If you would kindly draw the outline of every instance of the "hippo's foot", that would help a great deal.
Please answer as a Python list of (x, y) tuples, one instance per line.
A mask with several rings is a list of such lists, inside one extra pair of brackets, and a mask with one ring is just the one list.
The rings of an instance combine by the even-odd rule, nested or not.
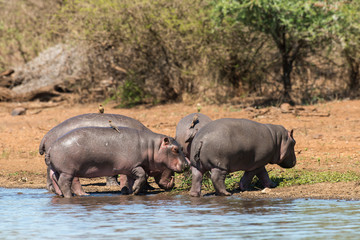
[(55, 189), (52, 184), (47, 184), (47, 187), (46, 187), (48, 191), (55, 193), (56, 193)]
[(74, 177), (72, 181), (71, 188), (72, 192), (76, 195), (79, 196), (83, 196), (90, 195), (84, 191), (81, 185), (80, 181), (78, 177)]
[(146, 182), (146, 174), (143, 168), (141, 167), (137, 167), (132, 170), (133, 179), (134, 178), (135, 180), (133, 186), (133, 191), (134, 195), (136, 195), (140, 194), (143, 187)]
[(119, 186), (119, 184), (117, 180), (117, 176), (113, 176), (111, 177), (106, 177), (106, 186)]
[(200, 170), (194, 167), (191, 167), (192, 177), (192, 185), (189, 194), (193, 197), (200, 197), (201, 193), (201, 188), (203, 176), (203, 172), (199, 171)]
[(263, 168), (259, 168), (258, 173), (257, 171), (256, 175), (259, 179), (259, 180), (264, 188), (274, 188), (278, 185), (272, 181), (271, 180), (269, 177), (268, 173), (265, 168), (266, 167), (261, 167)]
[(244, 182), (243, 184), (241, 180), (239, 183), (239, 187), (240, 191), (244, 192), (245, 191), (249, 191), (250, 190), (250, 186), (249, 185), (245, 185)]
[(240, 181), (239, 185), (240, 191), (247, 191), (251, 190), (251, 184), (254, 177), (257, 173), (258, 173), (259, 169), (256, 169), (252, 171), (245, 171), (243, 176)]
[(154, 177), (155, 181), (160, 188), (165, 190), (168, 191), (174, 188), (175, 184), (175, 181), (174, 172), (168, 169), (165, 170), (159, 174), (156, 174)]
[(121, 174), (119, 175), (121, 194), (126, 195), (128, 195), (132, 193), (132, 188), (134, 183), (134, 179), (131, 178), (126, 175)]
[(271, 181), (270, 182), (262, 183), (263, 187), (266, 188), (276, 188), (277, 186), (277, 184)]
[(214, 169), (211, 169), (211, 179), (216, 192), (215, 193), (216, 195), (223, 196), (230, 196), (231, 194), (226, 189), (225, 183), (225, 179), (227, 174), (227, 171), (216, 168), (212, 168)]
[(47, 168), (47, 181), (46, 186), (47, 190), (49, 190), (51, 192), (56, 193), (56, 191), (53, 185), (52, 179), (50, 175), (54, 173), (53, 170), (52, 172), (49, 166)]
[(200, 192), (196, 191), (191, 191), (190, 189), (189, 195), (192, 197), (200, 197), (201, 193), (200, 195)]
[(74, 193), (75, 195), (80, 196), (87, 196), (91, 195), (85, 192), (81, 192), (79, 193)]
[(130, 189), (126, 186), (125, 186), (121, 188), (121, 194), (126, 195), (132, 194), (131, 193)]
[(229, 196), (233, 195), (229, 192), (225, 190), (225, 191), (220, 192), (216, 192), (215, 195), (220, 196)]
[(72, 196), (71, 185), (72, 187), (73, 176), (69, 174), (63, 173), (61, 173), (58, 180), (58, 184), (60, 189), (62, 193), (65, 198), (71, 198)]

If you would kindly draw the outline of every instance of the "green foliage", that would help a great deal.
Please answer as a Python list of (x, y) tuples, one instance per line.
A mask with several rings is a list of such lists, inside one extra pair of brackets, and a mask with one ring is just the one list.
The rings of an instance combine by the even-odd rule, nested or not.
[[(70, 43), (96, 51), (95, 56), (89, 55), (88, 60), (105, 66), (102, 70), (112, 77), (115, 87), (120, 86), (119, 91), (109, 90), (115, 92), (114, 99), (136, 104), (146, 101), (161, 102), (172, 100), (181, 100), (183, 95), (193, 96), (209, 102), (226, 101), (232, 98), (255, 93), (259, 96), (269, 95), (278, 98), (281, 93), (281, 83), (288, 92), (295, 80), (301, 91), (307, 83), (312, 88), (304, 93), (305, 103), (315, 97), (322, 98), (329, 95), (323, 87), (314, 85), (315, 80), (325, 78), (334, 81), (343, 81), (342, 72), (350, 72), (350, 87), (356, 90), (359, 85), (360, 67), (359, 55), (360, 35), (360, 1), (276, 0), (202, 0), (198, 1), (184, 0), (121, 0), (34, 0), (30, 1), (14, 0), (0, 2), (0, 71), (7, 69), (30, 60), (43, 50), (60, 42)], [(88, 79), (80, 80), (91, 82), (91, 88), (96, 88), (101, 78), (93, 72), (83, 77)], [(338, 49), (340, 45), (344, 59), (340, 60)], [(325, 66), (326, 70), (319, 69), (320, 65)], [(330, 49), (324, 55), (325, 49)], [(99, 57), (99, 63), (94, 59)], [(339, 46), (334, 43), (335, 38)]]
[[(285, 170), (277, 169), (269, 171), (269, 175), (270, 179), (278, 185), (278, 187), (282, 187), (300, 185), (312, 184), (325, 182), (334, 183), (339, 182), (360, 181), (360, 174), (353, 172), (348, 172), (344, 173), (336, 172), (331, 171), (319, 172), (304, 170), (290, 169)], [(243, 171), (240, 171), (228, 174), (225, 180), (226, 187), (229, 191), (233, 191), (239, 188), (238, 184), (243, 175)], [(176, 177), (180, 181), (179, 185), (176, 190), (179, 191), (186, 191), (190, 190), (191, 184), (191, 172), (181, 174), (177, 174)], [(202, 188), (205, 191), (210, 192), (214, 191), (209, 175), (204, 176)], [(262, 187), (257, 177), (254, 177), (252, 184), (255, 188), (262, 188)]]
[(67, 27), (77, 37), (85, 40), (94, 47), (103, 48), (105, 53), (110, 47), (113, 55), (113, 63), (136, 75), (139, 81), (144, 83), (143, 89), (162, 100), (175, 100), (192, 85), (187, 83), (194, 75), (194, 64), (203, 53), (203, 43), (207, 36), (206, 32), (210, 29), (207, 24), (207, 10), (206, 1), (170, 1), (163, 0), (151, 1), (139, 0), (111, 1), (88, 0), (84, 1), (68, 1), (62, 9), (58, 16), (64, 22), (68, 22)]
[(142, 88), (132, 80), (125, 80), (123, 84), (119, 87), (119, 92), (115, 95), (118, 96), (118, 97), (117, 101), (121, 101), (119, 107), (132, 107), (134, 106), (142, 103), (144, 98), (145, 94)]
[(328, 171), (322, 172), (307, 171), (303, 170), (290, 169), (285, 171), (281, 170), (274, 170), (269, 173), (270, 178), (281, 187), (287, 186), (298, 185), (310, 184), (326, 182), (330, 182), (332, 183), (339, 182), (360, 181), (360, 175), (356, 173), (352, 172), (348, 172), (344, 173)]
[(25, 63), (35, 57), (40, 52), (53, 43), (57, 41), (57, 36), (51, 31), (51, 20), (54, 13), (60, 8), (57, 0), (50, 0), (45, 2), (41, 0), (28, 1), (16, 0), (0, 2), (0, 72), (8, 68), (12, 65), (21, 63)]
[(278, 45), (285, 37), (289, 43), (287, 46), (288, 50), (292, 48), (295, 41), (301, 40), (312, 41), (319, 37), (327, 34), (326, 28), (330, 27), (332, 22), (334, 21), (333, 17), (334, 13), (329, 9), (324, 9), (316, 5), (319, 1), (311, 0), (301, 0), (297, 1), (279, 0), (234, 0), (230, 1), (219, 1), (216, 6), (217, 14), (217, 21), (225, 21), (234, 24), (240, 22), (253, 29), (270, 35)]
[(297, 1), (279, 0), (232, 0), (230, 1), (217, 1), (215, 8), (214, 17), (217, 22), (226, 22), (232, 25), (241, 23), (240, 27), (245, 26), (254, 31), (266, 34), (273, 40), (281, 58), (282, 72), (282, 80), (284, 87), (284, 94), (287, 99), (291, 91), (292, 85), (290, 76), (293, 68), (294, 62), (307, 54), (315, 43), (319, 42), (328, 35), (327, 27), (335, 20), (331, 17), (335, 14), (327, 9), (318, 8), (315, 4), (319, 1), (301, 0)]
[(360, 86), (360, 52), (359, 48), (360, 44), (360, 18), (359, 14), (360, 8), (360, 1), (354, 1), (350, 4), (346, 3), (341, 4), (341, 3), (332, 6), (336, 11), (336, 23), (332, 27), (333, 33), (337, 40), (339, 41), (342, 48), (342, 53), (347, 63), (347, 67), (349, 72), (349, 90), (356, 94)]

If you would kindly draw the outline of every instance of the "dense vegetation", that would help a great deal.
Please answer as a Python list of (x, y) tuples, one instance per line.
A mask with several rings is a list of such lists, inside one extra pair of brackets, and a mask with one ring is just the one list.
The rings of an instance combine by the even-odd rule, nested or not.
[(197, 1), (183, 0), (130, 0), (14, 0), (0, 2), (0, 72), (21, 63), (26, 63), (47, 48), (61, 42), (89, 49), (89, 58), (93, 59), (93, 71), (84, 77), (83, 82), (98, 82), (105, 76), (112, 79), (116, 83), (109, 91), (113, 99), (118, 99), (128, 105), (146, 102), (156, 102), (174, 100), (218, 102), (234, 101), (250, 94), (290, 102), (309, 103), (322, 99), (329, 99), (339, 97), (357, 97), (359, 88), (360, 68), (360, 28), (360, 1), (270, 0), (201, 0)]

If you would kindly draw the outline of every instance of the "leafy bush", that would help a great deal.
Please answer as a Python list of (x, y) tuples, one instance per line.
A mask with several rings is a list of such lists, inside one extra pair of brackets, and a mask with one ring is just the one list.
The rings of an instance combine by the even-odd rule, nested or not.
[[(102, 80), (111, 80), (111, 88), (106, 85), (106, 91), (113, 94), (112, 99), (119, 99), (119, 94), (132, 94), (121, 97), (130, 103), (175, 101), (187, 98), (192, 101), (225, 102), (251, 94), (270, 97), (276, 99), (291, 92), (299, 102), (308, 102), (315, 96), (326, 100), (346, 94), (345, 87), (350, 88), (356, 93), (359, 87), (360, 67), (358, 57), (360, 48), (358, 15), (359, 3), (355, 2), (344, 3), (337, 1), (320, 2), (315, 0), (307, 1), (263, 0), (259, 1), (245, 0), (222, 1), (216, 0), (176, 0), (172, 1), (162, 0), (84, 0), (80, 1), (52, 0), (35, 0), (29, 1), (13, 0), (0, 2), (0, 71), (30, 60), (47, 48), (61, 42), (83, 48), (89, 49), (88, 59), (84, 59), (89, 69), (79, 81), (83, 81), (78, 92), (85, 93), (89, 88), (99, 89)], [(350, 78), (343, 78), (348, 71)], [(123, 87), (131, 89), (123, 91)]]

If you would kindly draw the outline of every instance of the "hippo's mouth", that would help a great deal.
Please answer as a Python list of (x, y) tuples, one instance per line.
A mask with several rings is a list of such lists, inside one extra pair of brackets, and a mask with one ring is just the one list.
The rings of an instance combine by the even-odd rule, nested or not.
[(185, 157), (186, 163), (187, 163), (185, 167), (185, 168), (189, 168), (191, 164), (190, 160), (188, 159), (190, 158)]

